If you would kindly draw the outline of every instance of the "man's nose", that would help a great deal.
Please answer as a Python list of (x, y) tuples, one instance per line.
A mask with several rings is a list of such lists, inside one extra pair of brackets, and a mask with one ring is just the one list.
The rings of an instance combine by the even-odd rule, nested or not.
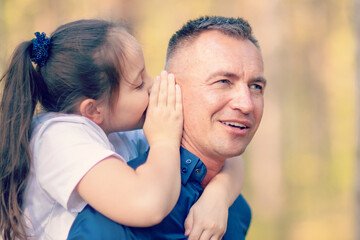
[(248, 114), (252, 112), (254, 108), (254, 105), (251, 93), (249, 88), (246, 84), (246, 86), (242, 86), (235, 89), (232, 95), (232, 97), (230, 101), (230, 107), (235, 110), (239, 110), (244, 114)]

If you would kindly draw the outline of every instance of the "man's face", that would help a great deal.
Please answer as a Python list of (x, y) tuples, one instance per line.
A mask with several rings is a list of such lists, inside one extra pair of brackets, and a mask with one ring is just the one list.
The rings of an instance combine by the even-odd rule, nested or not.
[(239, 39), (225, 35), (217, 31), (208, 31), (203, 33), (190, 45), (180, 49), (173, 57), (167, 71), (175, 73), (176, 79), (182, 89), (184, 117), (184, 129), (182, 143), (184, 147), (199, 157), (205, 157), (222, 160), (242, 153), (254, 135), (259, 125), (263, 111), (263, 93), (265, 86), (262, 57), (255, 45), (248, 40)]

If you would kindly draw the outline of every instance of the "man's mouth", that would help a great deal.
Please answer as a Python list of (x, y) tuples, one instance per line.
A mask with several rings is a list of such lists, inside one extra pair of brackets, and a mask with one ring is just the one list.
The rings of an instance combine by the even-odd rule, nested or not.
[(227, 122), (219, 121), (222, 123), (229, 126), (241, 129), (245, 129), (250, 128), (248, 127), (243, 124), (236, 122)]

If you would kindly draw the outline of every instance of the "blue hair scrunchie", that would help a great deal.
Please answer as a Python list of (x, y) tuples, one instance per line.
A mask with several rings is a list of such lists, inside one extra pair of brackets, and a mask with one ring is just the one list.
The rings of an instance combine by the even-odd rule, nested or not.
[(35, 34), (36, 38), (32, 39), (33, 46), (31, 54), (31, 61), (35, 63), (39, 66), (41, 67), (44, 66), (48, 58), (49, 52), (48, 54), (50, 42), (50, 38), (46, 37), (46, 35), (43, 31), (40, 35), (39, 31), (33, 34)]

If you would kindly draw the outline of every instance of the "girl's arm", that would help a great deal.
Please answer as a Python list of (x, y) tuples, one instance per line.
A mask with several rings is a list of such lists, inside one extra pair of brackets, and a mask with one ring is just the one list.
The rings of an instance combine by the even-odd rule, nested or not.
[(77, 186), (77, 190), (80, 196), (94, 208), (101, 213), (111, 219), (119, 223), (130, 226), (150, 226), (160, 222), (171, 210), (174, 206), (179, 196), (181, 184), (180, 169), (180, 154), (179, 150), (182, 133), (182, 125), (183, 121), (182, 114), (181, 93), (179, 87), (175, 85), (174, 75), (162, 72), (161, 79), (156, 79), (153, 86), (150, 97), (146, 120), (144, 126), (144, 131), (150, 145), (150, 149), (147, 162), (134, 170), (115, 157), (110, 157), (100, 162), (89, 171), (83, 178)]
[(221, 239), (226, 231), (228, 216), (228, 210), (239, 195), (243, 187), (244, 181), (244, 163), (242, 157), (236, 157), (227, 159), (224, 167), (210, 182), (205, 188), (203, 193), (199, 200), (192, 206), (185, 221), (185, 235), (189, 236), (188, 240), (207, 239)]

